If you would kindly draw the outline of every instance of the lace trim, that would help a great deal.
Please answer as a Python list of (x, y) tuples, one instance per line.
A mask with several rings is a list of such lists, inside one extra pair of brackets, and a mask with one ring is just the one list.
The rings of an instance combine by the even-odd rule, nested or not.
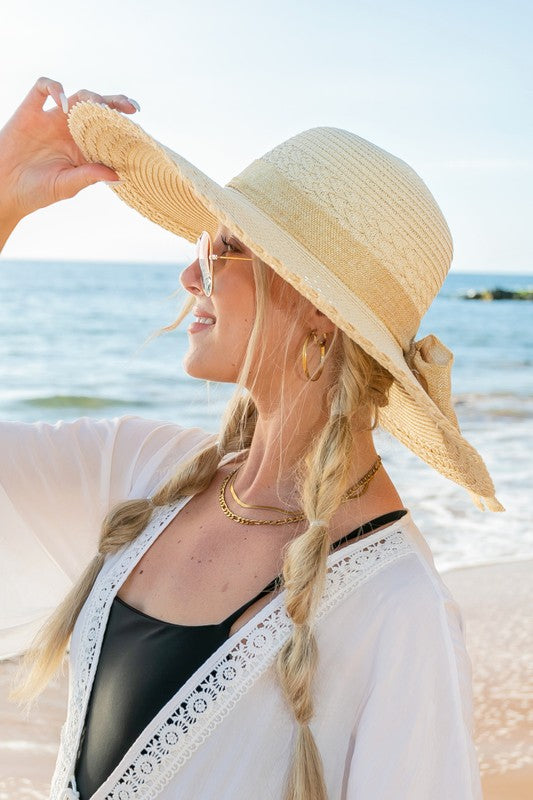
[(131, 545), (127, 545), (114, 568), (106, 575), (100, 573), (86, 602), (85, 617), (80, 637), (80, 648), (77, 662), (76, 679), (72, 689), (72, 699), (69, 703), (69, 712), (60, 737), (60, 753), (52, 781), (50, 800), (63, 800), (66, 791), (67, 776), (74, 765), (95, 671), (111, 604), (120, 585), (153, 540), (169, 522), (183, 502), (183, 499), (173, 504), (156, 508), (145, 529)]
[[(242, 639), (219, 660), (203, 681), (190, 691), (179, 706), (155, 731), (147, 744), (104, 796), (106, 800), (152, 800), (171, 781), (173, 777), (256, 681), (260, 674), (272, 664), (281, 646), (290, 636), (292, 625), (283, 605), (279, 605), (261, 622), (255, 624), (246, 639)], [(317, 621), (325, 616), (335, 605), (385, 566), (405, 555), (412, 553), (412, 547), (402, 532), (397, 530), (390, 535), (372, 542), (362, 550), (340, 555), (327, 572), (324, 598), (317, 612)], [(280, 603), (283, 599), (283, 593), (276, 598)]]
[[(292, 623), (284, 608), (284, 591), (265, 606), (266, 616), (259, 621), (254, 617), (236, 633), (240, 638), (228, 651), (207, 661), (200, 670), (206, 676), (192, 687), (188, 683), (180, 689), (146, 729), (145, 734), (150, 737), (145, 745), (132, 746), (137, 755), (115, 778), (109, 776), (110, 786), (105, 788), (104, 800), (126, 800), (155, 797), (185, 763), (274, 660), (279, 649), (290, 635)], [(97, 581), (87, 602), (87, 611), (80, 638), (77, 679), (73, 689), (72, 712), (66, 722), (61, 737), (60, 756), (49, 800), (58, 800), (65, 797), (66, 785), (74, 767), (76, 754), (110, 605), (122, 582), (151, 543), (176, 513), (183, 500), (156, 510), (145, 531), (125, 549), (115, 565)], [(388, 564), (413, 552), (410, 542), (400, 528), (395, 527), (388, 531), (376, 532), (376, 537), (361, 550), (358, 541), (329, 555), (324, 595), (317, 612), (317, 621), (326, 615), (336, 604)]]

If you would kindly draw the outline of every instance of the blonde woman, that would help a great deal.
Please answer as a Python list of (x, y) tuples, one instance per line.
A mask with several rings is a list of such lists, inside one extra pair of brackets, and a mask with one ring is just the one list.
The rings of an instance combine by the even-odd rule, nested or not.
[[(69, 701), (51, 793), (51, 798), (200, 800), (481, 800), (478, 763), (472, 737), (472, 686), (460, 612), (435, 568), (431, 552), (376, 452), (372, 434), (378, 422), (438, 471), (466, 489), (479, 509), (502, 510), (482, 459), (460, 434), (450, 395), (451, 353), (434, 335), (415, 340), (420, 320), (447, 275), (452, 256), (451, 234), (432, 194), (408, 164), (356, 135), (338, 128), (315, 128), (296, 135), (255, 161), (223, 188), (127, 118), (137, 106), (124, 95), (106, 96), (85, 90), (65, 98), (61, 83), (41, 77), (1, 133), (0, 232), (4, 240), (24, 215), (102, 180), (144, 216), (196, 244), (196, 258), (180, 275), (187, 300), (171, 331), (193, 312), (184, 369), (191, 377), (237, 384), (218, 433), (130, 416), (107, 420), (2, 425), (0, 477), (9, 581), (4, 655), (27, 651), (16, 697), (29, 701), (41, 691), (69, 652)], [(58, 108), (42, 111), (49, 94)]]

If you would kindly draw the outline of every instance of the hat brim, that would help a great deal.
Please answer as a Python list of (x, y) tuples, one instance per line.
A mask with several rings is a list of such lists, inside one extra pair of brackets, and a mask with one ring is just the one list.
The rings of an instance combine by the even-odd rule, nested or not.
[(480, 508), (482, 499), (491, 510), (503, 510), (495, 500), (492, 480), (481, 457), (432, 400), (410, 370), (401, 347), (385, 326), (358, 297), (354, 296), (330, 270), (301, 244), (234, 188), (222, 187), (185, 159), (150, 136), (137, 124), (119, 112), (89, 101), (80, 101), (72, 108), (68, 117), (69, 130), (87, 161), (108, 165), (120, 175), (120, 183), (107, 185), (125, 202), (144, 216), (167, 230), (194, 243), (203, 229), (214, 236), (220, 224), (226, 226), (254, 253), (311, 302), (369, 354), (391, 372), (395, 379), (391, 388), (388, 405), (380, 410), (380, 424), (406, 446), (439, 472), (459, 485), (467, 487)]

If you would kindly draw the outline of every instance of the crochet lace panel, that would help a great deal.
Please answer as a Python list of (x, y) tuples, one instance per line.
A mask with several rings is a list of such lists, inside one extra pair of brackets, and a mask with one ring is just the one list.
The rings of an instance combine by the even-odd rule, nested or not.
[[(116, 771), (117, 777), (104, 795), (106, 800), (154, 799), (274, 660), (280, 648), (290, 635), (292, 624), (283, 604), (285, 592), (281, 592), (221, 646), (222, 653), (215, 653), (192, 677), (194, 688), (187, 682), (152, 721), (132, 747), (132, 760), (127, 766), (124, 758)], [(49, 800), (63, 800), (75, 763), (77, 750), (106, 623), (115, 594), (135, 564), (176, 513), (181, 501), (156, 510), (145, 531), (127, 547), (112, 569), (96, 581), (88, 600), (82, 629), (69, 713), (61, 734), (60, 751)], [(316, 615), (317, 622), (345, 597), (391, 562), (414, 551), (400, 527), (400, 521), (362, 548), (349, 545), (330, 554), (324, 593)]]

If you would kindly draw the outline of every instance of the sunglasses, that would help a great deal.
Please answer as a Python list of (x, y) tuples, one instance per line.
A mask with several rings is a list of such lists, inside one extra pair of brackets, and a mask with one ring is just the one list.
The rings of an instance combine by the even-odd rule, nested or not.
[(213, 262), (216, 260), (247, 260), (251, 262), (252, 258), (235, 254), (232, 254), (227, 256), (214, 254), (211, 238), (207, 231), (203, 231), (198, 238), (196, 245), (196, 257), (199, 262), (201, 273), (203, 293), (207, 296), (211, 296), (213, 289)]

